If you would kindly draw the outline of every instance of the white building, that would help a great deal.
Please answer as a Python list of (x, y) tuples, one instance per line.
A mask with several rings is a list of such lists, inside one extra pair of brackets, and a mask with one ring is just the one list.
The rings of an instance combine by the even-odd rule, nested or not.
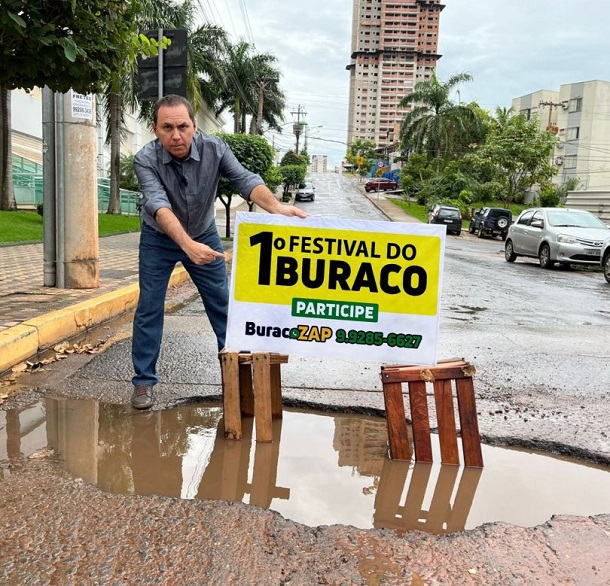
[(309, 171), (313, 173), (323, 173), (327, 172), (328, 159), (327, 155), (311, 155), (311, 161), (309, 167)]
[(553, 161), (559, 171), (554, 180), (558, 184), (563, 184), (568, 179), (574, 177), (579, 179), (578, 191), (610, 191), (610, 82), (595, 80), (561, 85), (559, 91), (542, 90), (512, 100), (512, 108), (518, 112), (525, 112), (528, 117), (536, 113), (540, 116), (541, 128), (548, 128), (557, 134), (558, 140), (553, 156)]

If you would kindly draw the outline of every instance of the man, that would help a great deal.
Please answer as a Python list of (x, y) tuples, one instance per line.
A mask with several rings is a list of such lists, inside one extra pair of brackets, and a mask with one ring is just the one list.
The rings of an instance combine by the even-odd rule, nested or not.
[(132, 357), (134, 367), (132, 405), (135, 409), (149, 409), (153, 403), (153, 387), (158, 381), (156, 366), (162, 341), (165, 297), (170, 276), (177, 262), (182, 262), (199, 291), (207, 314), (216, 336), (219, 350), (224, 348), (229, 297), (224, 251), (214, 220), (214, 202), (220, 176), (226, 177), (241, 195), (268, 212), (304, 218), (308, 214), (293, 206), (281, 204), (259, 176), (248, 171), (238, 161), (225, 142), (218, 138), (197, 132), (193, 110), (187, 99), (169, 94), (158, 101), (153, 114), (153, 129), (157, 139), (142, 148), (135, 156), (135, 168), (143, 195), (139, 257), (139, 275), (140, 295), (133, 326)]

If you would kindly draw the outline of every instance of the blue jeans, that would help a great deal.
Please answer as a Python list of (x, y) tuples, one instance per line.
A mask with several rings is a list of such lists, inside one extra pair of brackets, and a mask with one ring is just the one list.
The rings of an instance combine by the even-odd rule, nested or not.
[[(153, 385), (157, 383), (156, 365), (160, 351), (163, 332), (165, 298), (170, 276), (177, 262), (181, 262), (189, 274), (200, 294), (207, 314), (216, 336), (219, 350), (223, 348), (225, 344), (229, 295), (225, 259), (217, 259), (211, 263), (203, 265), (195, 265), (175, 242), (167, 236), (143, 225), (141, 231), (139, 253), (139, 278), (140, 294), (133, 324), (132, 358), (135, 375), (132, 379), (133, 385), (146, 384)], [(214, 223), (207, 231), (195, 240), (205, 244), (217, 251), (225, 252)]]

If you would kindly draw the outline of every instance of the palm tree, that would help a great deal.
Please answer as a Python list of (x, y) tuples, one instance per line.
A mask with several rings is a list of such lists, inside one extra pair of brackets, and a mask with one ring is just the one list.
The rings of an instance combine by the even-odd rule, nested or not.
[[(221, 27), (207, 24), (195, 27), (195, 9), (192, 0), (186, 0), (178, 5), (167, 0), (160, 2), (147, 3), (140, 15), (140, 30), (148, 30), (158, 28), (187, 29), (187, 95), (196, 113), (207, 104), (213, 104), (216, 99), (215, 90), (223, 81), (223, 55), (226, 42), (226, 33)], [(108, 82), (103, 98), (106, 105), (107, 119), (107, 140), (111, 146), (110, 180), (110, 198), (107, 213), (121, 213), (119, 191), (121, 130), (124, 126), (124, 114), (126, 107), (136, 112), (139, 108), (141, 120), (151, 121), (153, 103), (140, 103), (137, 98), (137, 80), (135, 64), (126, 60), (124, 71), (120, 72)]]
[(471, 138), (479, 133), (479, 118), (469, 105), (452, 102), (449, 97), (456, 86), (463, 82), (472, 81), (472, 76), (464, 72), (452, 76), (445, 82), (440, 81), (434, 72), (430, 79), (421, 81), (415, 84), (413, 92), (404, 97), (399, 103), (400, 108), (413, 108), (405, 115), (400, 132), (403, 148), (425, 153), (434, 158), (449, 159), (456, 151), (460, 151), (471, 142)]
[(250, 115), (256, 118), (251, 127), (251, 133), (260, 134), (262, 122), (266, 122), (268, 126), (279, 130), (279, 123), (283, 119), (282, 112), (285, 106), (285, 97), (279, 88), (278, 83), (280, 73), (276, 66), (277, 58), (269, 53), (252, 54), (252, 46), (243, 40), (228, 47), (225, 69), (227, 74), (226, 85), (222, 91), (216, 110), (216, 116), (228, 109), (233, 113), (234, 121), (234, 133), (244, 133), (246, 128), (246, 117)]

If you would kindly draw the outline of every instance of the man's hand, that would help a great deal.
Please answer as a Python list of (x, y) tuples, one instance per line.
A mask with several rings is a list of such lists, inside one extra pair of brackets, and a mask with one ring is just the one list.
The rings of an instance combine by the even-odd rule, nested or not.
[(305, 218), (309, 217), (308, 213), (301, 209), (291, 205), (282, 204), (268, 188), (263, 184), (262, 184), (255, 187), (250, 194), (250, 200), (269, 213), (277, 214), (294, 217)]
[(294, 217), (305, 218), (309, 217), (309, 214), (303, 210), (295, 206), (291, 205), (281, 204), (275, 213), (286, 216), (290, 216)]
[(219, 258), (225, 259), (226, 255), (224, 253), (218, 252), (206, 245), (192, 240), (185, 249), (185, 252), (192, 262), (198, 265), (208, 264)]

